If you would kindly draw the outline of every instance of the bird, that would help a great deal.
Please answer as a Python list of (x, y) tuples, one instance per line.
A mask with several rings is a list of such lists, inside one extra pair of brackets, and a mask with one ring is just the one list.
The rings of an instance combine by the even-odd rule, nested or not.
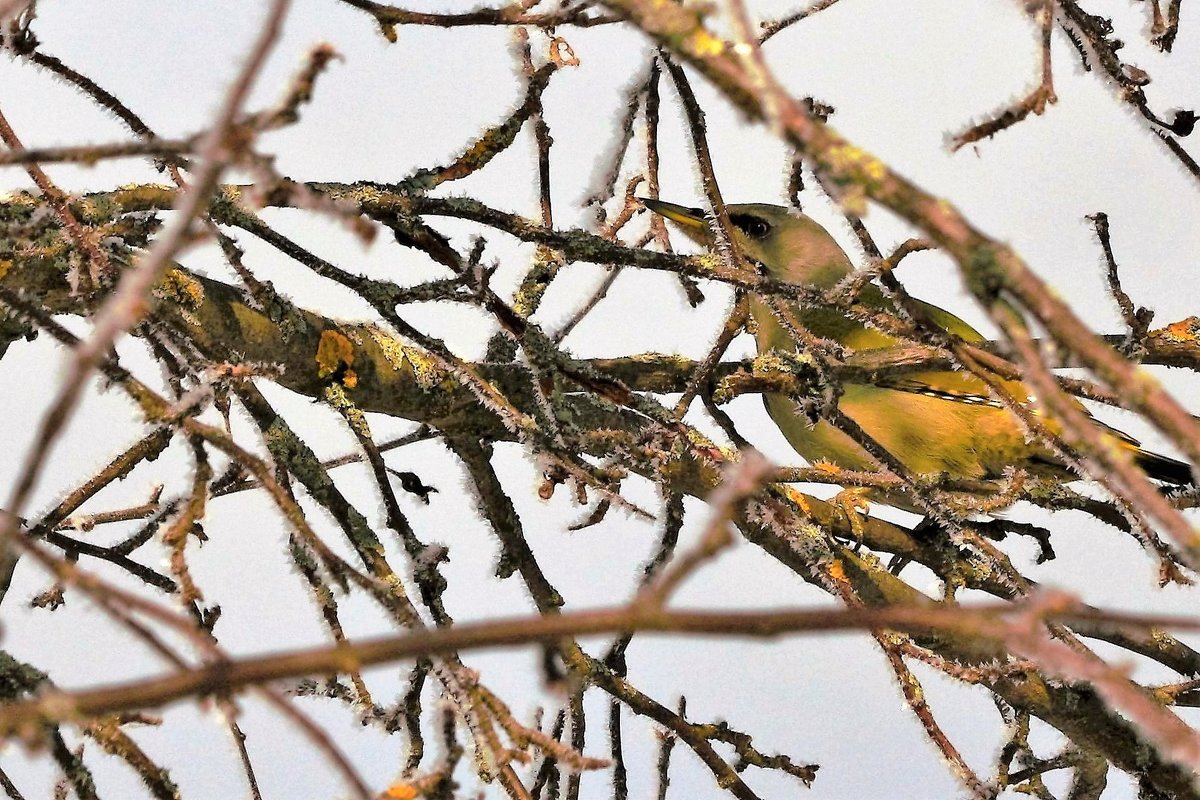
[[(1014, 412), (993, 394), (981, 378), (970, 372), (931, 368), (866, 382), (843, 381), (837, 408), (913, 475), (960, 481), (1000, 481), (1015, 468), (1035, 476), (1069, 481), (1079, 478), (1041, 438), (1028, 436)], [(737, 250), (763, 275), (783, 282), (823, 290), (832, 289), (854, 271), (853, 263), (831, 234), (813, 219), (793, 209), (764, 203), (726, 205)], [(789, 395), (767, 392), (762, 396), (769, 416), (794, 450), (811, 464), (831, 464), (843, 470), (876, 471), (880, 465), (856, 440), (823, 418), (811, 419)], [(793, 316), (809, 333), (849, 350), (862, 351), (904, 344), (902, 340), (851, 317), (845, 309), (833, 306), (802, 306), (784, 301)], [(1092, 418), (1114, 445), (1126, 452), (1152, 479), (1174, 486), (1194, 483), (1189, 464), (1143, 449), (1137, 440)], [(752, 293), (749, 302), (758, 353), (796, 351), (795, 339), (773, 311), (769, 299)], [(694, 242), (712, 248), (714, 238), (704, 211), (655, 199), (639, 198), (645, 207), (671, 221)], [(942, 308), (913, 298), (926, 319), (967, 343), (981, 343), (986, 338), (963, 320)], [(895, 305), (876, 284), (866, 284), (856, 301), (870, 310), (896, 313)], [(1013, 400), (1038, 414), (1033, 395), (1023, 383), (996, 378)], [(870, 499), (910, 510), (918, 510), (909, 492), (875, 492)], [(1053, 420), (1043, 418), (1050, 430), (1057, 430)]]

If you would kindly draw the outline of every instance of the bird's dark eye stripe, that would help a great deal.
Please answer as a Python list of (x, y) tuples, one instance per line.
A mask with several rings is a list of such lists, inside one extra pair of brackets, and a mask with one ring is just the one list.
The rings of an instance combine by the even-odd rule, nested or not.
[(758, 239), (764, 237), (770, 233), (771, 229), (770, 223), (766, 220), (760, 217), (750, 214), (735, 214), (730, 217), (731, 222), (746, 234), (752, 238)]

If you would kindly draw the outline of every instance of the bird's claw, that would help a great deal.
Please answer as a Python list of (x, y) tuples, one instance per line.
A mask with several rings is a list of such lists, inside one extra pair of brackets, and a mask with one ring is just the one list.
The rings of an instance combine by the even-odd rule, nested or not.
[(850, 527), (855, 544), (853, 549), (856, 554), (864, 544), (865, 534), (862, 517), (868, 513), (870, 509), (869, 497), (871, 489), (863, 487), (846, 487), (831, 499), (832, 504), (841, 511)]

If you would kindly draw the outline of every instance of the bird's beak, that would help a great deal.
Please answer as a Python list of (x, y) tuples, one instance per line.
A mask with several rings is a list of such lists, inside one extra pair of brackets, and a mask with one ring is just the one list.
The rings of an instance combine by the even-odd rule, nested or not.
[(636, 198), (648, 209), (678, 224), (687, 235), (697, 241), (704, 242), (709, 236), (709, 226), (702, 209), (683, 206), (659, 200), (646, 198)]

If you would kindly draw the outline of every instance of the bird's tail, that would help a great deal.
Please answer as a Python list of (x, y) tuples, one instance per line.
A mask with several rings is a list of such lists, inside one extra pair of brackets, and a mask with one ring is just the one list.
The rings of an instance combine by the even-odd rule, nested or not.
[(1195, 485), (1195, 480), (1190, 464), (1165, 456), (1144, 450), (1138, 449), (1134, 457), (1135, 462), (1142, 468), (1151, 479), (1175, 485)]

